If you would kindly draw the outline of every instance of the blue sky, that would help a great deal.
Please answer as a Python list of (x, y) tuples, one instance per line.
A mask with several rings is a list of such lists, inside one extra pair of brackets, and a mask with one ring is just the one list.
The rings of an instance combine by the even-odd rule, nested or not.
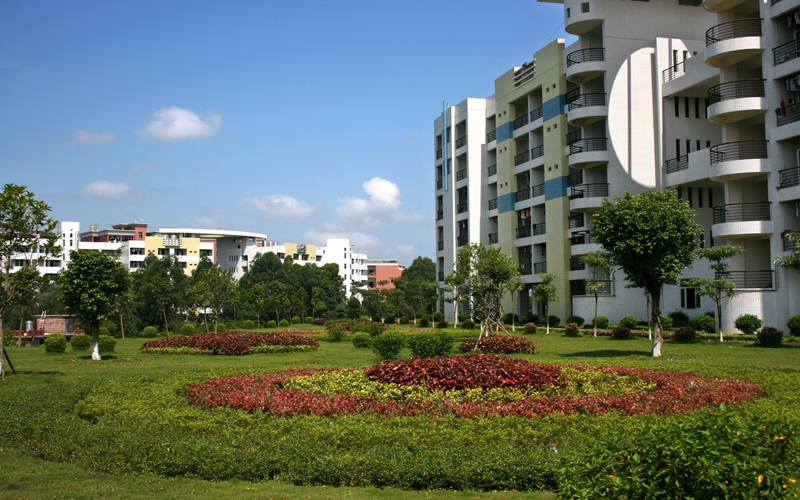
[(521, 64), (552, 39), (564, 36), (562, 5), (516, 0), (436, 0), (150, 1), (144, 0), (72, 1), (0, 0), (0, 181), (24, 185), (52, 207), (55, 219), (79, 221), (83, 230), (142, 219), (152, 227), (207, 227), (260, 232), (279, 242), (324, 244), (327, 237), (347, 237), (371, 258), (396, 258), (407, 265), (418, 255), (435, 257), (433, 149), (433, 121), (441, 112), (443, 99), (455, 104), (468, 97), (491, 96), (495, 77)]

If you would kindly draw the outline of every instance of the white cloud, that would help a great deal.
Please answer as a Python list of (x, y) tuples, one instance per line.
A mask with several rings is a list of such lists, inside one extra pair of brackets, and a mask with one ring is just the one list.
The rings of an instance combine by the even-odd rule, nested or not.
[(208, 138), (217, 134), (220, 130), (222, 117), (218, 114), (210, 115), (204, 118), (189, 110), (173, 106), (156, 111), (152, 115), (154, 119), (141, 130), (142, 135), (164, 141), (170, 141), (197, 138)]
[(111, 200), (118, 200), (129, 195), (130, 191), (130, 187), (124, 183), (114, 183), (104, 180), (99, 180), (88, 184), (82, 187), (80, 191), (82, 195), (87, 196)]
[(270, 195), (259, 197), (252, 197), (242, 200), (241, 204), (255, 208), (266, 218), (271, 220), (282, 219), (303, 219), (308, 217), (317, 210), (317, 207), (308, 203), (300, 201), (292, 197), (284, 195)]
[(338, 231), (332, 228), (327, 228), (319, 231), (315, 230), (307, 230), (304, 237), (307, 242), (325, 246), (328, 239), (348, 238), (355, 251), (362, 252), (384, 248), (384, 242), (378, 237), (372, 234), (361, 232), (350, 232)]
[(336, 212), (342, 219), (344, 224), (369, 228), (374, 228), (396, 223), (411, 222), (422, 220), (423, 215), (414, 213), (400, 211), (401, 203), (400, 189), (395, 183), (379, 177), (375, 177), (363, 183), (362, 186), (369, 199), (348, 197), (339, 198)]
[(84, 144), (96, 144), (113, 142), (116, 138), (116, 134), (110, 131), (103, 131), (99, 133), (94, 133), (83, 129), (80, 129), (75, 132), (74, 142)]
[(415, 247), (412, 245), (406, 244), (402, 244), (397, 246), (397, 251), (404, 255), (409, 256), (411, 256), (415, 254)]

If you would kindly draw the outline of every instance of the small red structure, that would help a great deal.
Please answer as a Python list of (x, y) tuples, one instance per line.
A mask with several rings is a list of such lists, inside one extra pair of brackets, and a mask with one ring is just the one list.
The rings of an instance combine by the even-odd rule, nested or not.
[(36, 318), (36, 331), (43, 331), (45, 335), (52, 333), (73, 334), (75, 327), (75, 318), (70, 315), (43, 315)]

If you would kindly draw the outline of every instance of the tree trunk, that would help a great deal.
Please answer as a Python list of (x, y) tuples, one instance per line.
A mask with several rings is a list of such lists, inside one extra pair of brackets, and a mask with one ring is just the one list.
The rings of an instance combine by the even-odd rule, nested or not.
[(598, 295), (596, 289), (595, 292), (595, 306), (593, 323), (594, 325), (594, 336), (596, 339), (597, 335), (597, 325), (598, 303)]
[(99, 345), (99, 330), (100, 326), (99, 322), (90, 323), (91, 335), (91, 360), (102, 360)]
[(0, 316), (0, 350), (2, 350), (0, 357), (0, 380), (5, 381), (4, 360), (5, 353), (4, 344), (4, 340), (2, 324), (2, 316)]
[(546, 325), (546, 334), (549, 335), (550, 331), (549, 309), (549, 303), (545, 303), (545, 307)]
[(717, 310), (717, 320), (716, 324), (717, 332), (719, 336), (719, 341), (722, 342), (724, 341), (723, 334), (721, 330), (721, 298), (720, 296), (720, 300), (716, 302)]
[(120, 328), (121, 338), (125, 340), (124, 325), (123, 318), (123, 314), (120, 312), (119, 316)]
[(168, 326), (167, 316), (166, 313), (166, 309), (162, 309), (164, 319), (165, 323), (165, 332), (167, 336), (168, 340), (170, 338)]
[(663, 342), (663, 327), (660, 315), (660, 289), (656, 292), (650, 292), (651, 311), (651, 320), (655, 326), (655, 333), (653, 337), (652, 354), (653, 357), (660, 357), (662, 354), (661, 350)]

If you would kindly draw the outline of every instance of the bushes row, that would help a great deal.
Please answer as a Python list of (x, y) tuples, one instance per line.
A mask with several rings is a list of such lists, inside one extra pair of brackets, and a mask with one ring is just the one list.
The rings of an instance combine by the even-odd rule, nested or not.
[[(60, 333), (54, 333), (46, 337), (44, 344), (46, 353), (65, 354), (68, 341), (65, 335)], [(89, 335), (83, 334), (79, 334), (73, 336), (70, 342), (73, 351), (86, 351), (90, 349), (91, 345), (91, 339)], [(99, 345), (100, 353), (103, 354), (114, 352), (116, 346), (117, 340), (113, 337), (109, 335), (99, 335)]]

